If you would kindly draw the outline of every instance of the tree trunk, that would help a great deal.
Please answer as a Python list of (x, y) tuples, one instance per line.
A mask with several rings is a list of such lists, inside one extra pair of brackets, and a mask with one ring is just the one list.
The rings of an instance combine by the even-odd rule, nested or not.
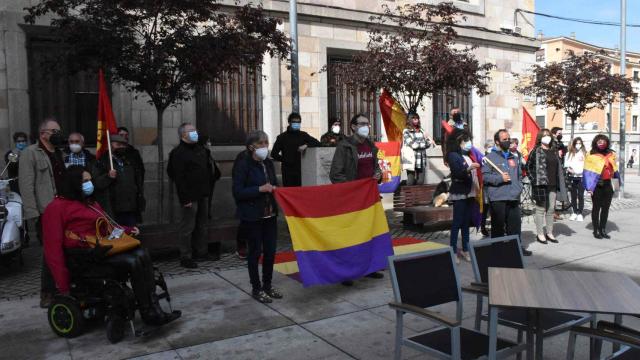
[(162, 108), (156, 107), (157, 113), (157, 135), (158, 163), (158, 169), (157, 167), (158, 175), (157, 177), (159, 182), (159, 199), (158, 216), (157, 221), (159, 225), (163, 222), (164, 206), (164, 173), (165, 175), (164, 166), (163, 125), (163, 114), (166, 108)]
[(574, 138), (575, 124), (577, 118), (572, 116), (571, 119), (571, 124), (570, 141), (572, 142)]

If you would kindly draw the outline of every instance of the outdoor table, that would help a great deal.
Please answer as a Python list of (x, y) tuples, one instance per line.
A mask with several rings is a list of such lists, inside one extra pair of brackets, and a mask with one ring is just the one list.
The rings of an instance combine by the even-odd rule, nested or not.
[[(537, 325), (535, 358), (541, 360), (543, 353), (543, 341), (540, 310), (557, 310), (562, 311), (622, 315), (640, 315), (640, 286), (628, 276), (620, 273), (603, 272), (569, 271), (531, 269), (489, 268), (489, 334), (490, 338), (489, 359), (496, 359), (497, 321), (499, 308), (525, 308), (530, 310), (530, 317)], [(527, 357), (531, 360), (533, 351), (533, 321), (529, 321), (527, 333)]]

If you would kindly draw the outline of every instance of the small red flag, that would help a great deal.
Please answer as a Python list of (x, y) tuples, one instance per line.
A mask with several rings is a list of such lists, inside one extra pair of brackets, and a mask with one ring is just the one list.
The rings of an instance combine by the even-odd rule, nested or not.
[(96, 157), (100, 158), (104, 153), (108, 151), (109, 145), (107, 142), (107, 131), (111, 134), (117, 134), (117, 127), (107, 89), (107, 87), (102, 69), (99, 69), (99, 96), (98, 103), (97, 126), (97, 140)]
[(540, 129), (538, 125), (525, 108), (523, 106), (523, 115), (522, 136), (522, 140), (520, 150), (524, 158), (527, 159), (530, 152), (534, 148), (536, 140), (537, 135)]

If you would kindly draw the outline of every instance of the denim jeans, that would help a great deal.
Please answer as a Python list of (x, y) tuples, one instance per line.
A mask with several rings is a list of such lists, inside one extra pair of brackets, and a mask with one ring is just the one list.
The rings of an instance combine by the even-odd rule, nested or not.
[(450, 237), (450, 244), (454, 251), (457, 252), (458, 232), (461, 231), (462, 235), (462, 245), (463, 251), (468, 251), (469, 235), (469, 230), (471, 219), (471, 215), (472, 203), (476, 200), (473, 198), (467, 198), (453, 201), (453, 222)]

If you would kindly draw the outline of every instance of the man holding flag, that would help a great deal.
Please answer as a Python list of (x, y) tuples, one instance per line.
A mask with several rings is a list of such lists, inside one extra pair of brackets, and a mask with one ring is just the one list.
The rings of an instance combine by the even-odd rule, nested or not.
[[(521, 235), (521, 224), (520, 195), (522, 191), (522, 174), (520, 160), (510, 150), (511, 143), (509, 132), (505, 129), (499, 129), (493, 137), (496, 145), (483, 161), (482, 172), (485, 191), (490, 204), (491, 218), (491, 237), (495, 238), (507, 235)], [(521, 243), (523, 256), (531, 256), (532, 252), (524, 248)]]

